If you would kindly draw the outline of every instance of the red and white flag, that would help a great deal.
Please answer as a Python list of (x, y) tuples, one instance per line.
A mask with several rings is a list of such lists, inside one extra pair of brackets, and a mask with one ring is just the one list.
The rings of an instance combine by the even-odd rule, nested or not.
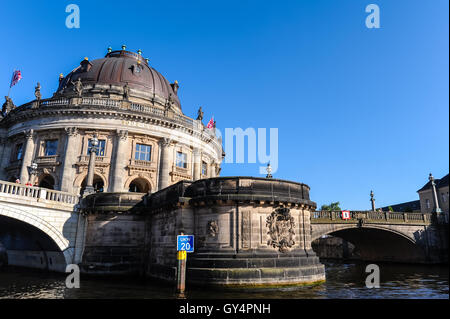
[(214, 128), (214, 117), (212, 117), (208, 123), (206, 127), (210, 129)]
[(10, 85), (10, 89), (11, 88), (16, 84), (22, 79), (21, 71), (19, 70), (15, 70), (13, 73)]

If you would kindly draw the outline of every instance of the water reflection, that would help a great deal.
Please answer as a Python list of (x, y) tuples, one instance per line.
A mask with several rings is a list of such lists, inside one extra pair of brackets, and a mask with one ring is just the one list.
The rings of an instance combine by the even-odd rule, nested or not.
[[(265, 291), (247, 292), (208, 290), (188, 287), (185, 297), (189, 299), (202, 298), (218, 298), (222, 299), (235, 298), (255, 299), (266, 298), (301, 299), (320, 298), (349, 299), (354, 298), (449, 298), (448, 275), (448, 266), (378, 264), (380, 268), (380, 288), (366, 288), (365, 283), (366, 276), (365, 269), (366, 263), (348, 263), (325, 261), (327, 282), (323, 284), (303, 287), (294, 289), (290, 288)], [(8, 268), (0, 271), (0, 298), (62, 298), (75, 299), (88, 298), (97, 299), (112, 298), (116, 299), (123, 298), (167, 298), (172, 299), (177, 297), (173, 287), (138, 278), (81, 278), (81, 289), (66, 289), (65, 284), (65, 274), (47, 273), (29, 270)]]

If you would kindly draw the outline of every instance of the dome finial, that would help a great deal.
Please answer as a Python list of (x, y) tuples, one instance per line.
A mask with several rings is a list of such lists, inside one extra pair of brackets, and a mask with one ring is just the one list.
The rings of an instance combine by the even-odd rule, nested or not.
[(107, 50), (109, 54), (110, 52), (111, 54), (112, 50), (111, 45), (110, 48), (109, 46)]
[(122, 50), (125, 50), (126, 49), (126, 45), (122, 45)]
[(140, 48), (137, 52), (139, 55), (142, 55), (142, 52)]

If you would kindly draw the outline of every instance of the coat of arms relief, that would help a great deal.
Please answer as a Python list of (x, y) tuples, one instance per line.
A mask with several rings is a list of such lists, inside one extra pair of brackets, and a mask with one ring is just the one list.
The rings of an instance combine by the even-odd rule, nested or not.
[(267, 217), (266, 222), (266, 226), (269, 230), (267, 234), (268, 234), (270, 238), (267, 244), (275, 248), (278, 248), (280, 252), (287, 252), (295, 243), (294, 239), (295, 235), (294, 231), (295, 227), (294, 217), (291, 216), (289, 208), (282, 207), (275, 210)]

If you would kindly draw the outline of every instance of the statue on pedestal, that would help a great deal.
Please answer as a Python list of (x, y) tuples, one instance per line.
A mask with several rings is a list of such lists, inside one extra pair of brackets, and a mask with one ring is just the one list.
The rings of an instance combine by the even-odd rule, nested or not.
[(15, 106), (12, 100), (9, 96), (5, 96), (5, 101), (2, 107), (2, 113), (4, 117), (7, 113), (9, 113), (13, 108), (14, 110)]
[(203, 119), (204, 111), (203, 113), (202, 108), (200, 105), (200, 108), (198, 110), (198, 115), (196, 119), (197, 120), (198, 120), (202, 121)]
[(78, 97), (81, 97), (83, 89), (82, 88), (82, 83), (80, 78), (77, 78), (79, 79), (75, 82), (71, 81), (71, 82), (74, 87), (74, 91), (77, 93)]
[(41, 98), (41, 93), (40, 91), (41, 87), (39, 82), (38, 82), (35, 88), (35, 95), (37, 101), (38, 99), (38, 102)]

